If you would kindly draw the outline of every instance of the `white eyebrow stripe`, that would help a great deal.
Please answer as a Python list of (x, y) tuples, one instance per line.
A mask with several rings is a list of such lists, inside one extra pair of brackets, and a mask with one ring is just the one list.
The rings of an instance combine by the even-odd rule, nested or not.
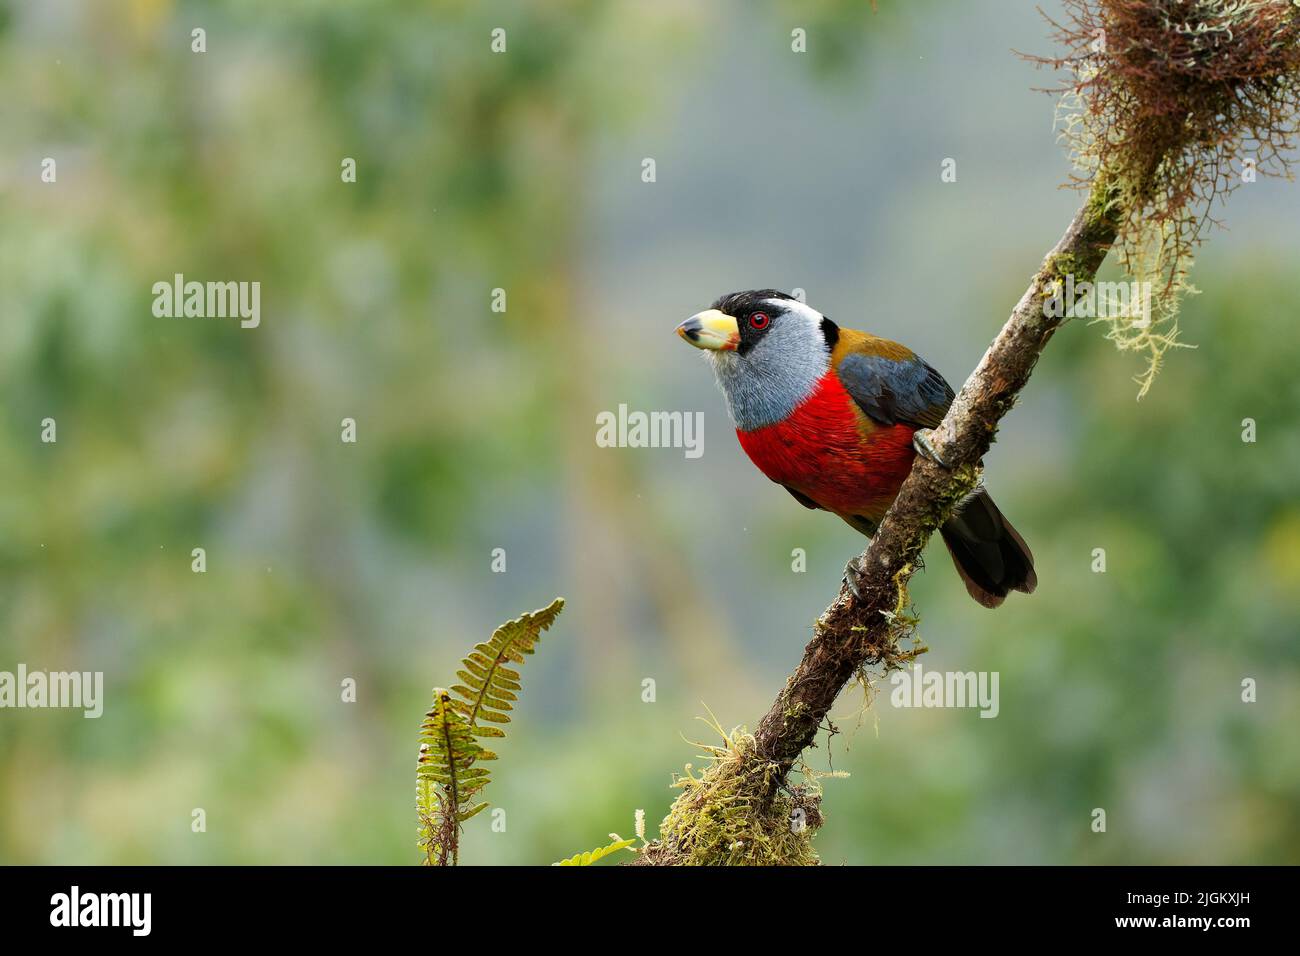
[(767, 299), (766, 303), (775, 309), (781, 309), (789, 313), (796, 313), (802, 316), (811, 324), (819, 326), (824, 317), (820, 313), (798, 300), (787, 300)]

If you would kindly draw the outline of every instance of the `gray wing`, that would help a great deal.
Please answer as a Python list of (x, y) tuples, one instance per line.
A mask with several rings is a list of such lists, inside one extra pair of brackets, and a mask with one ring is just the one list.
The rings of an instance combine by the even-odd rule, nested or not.
[(940, 424), (954, 397), (954, 392), (939, 372), (918, 357), (900, 360), (877, 355), (853, 353), (841, 359), (837, 372), (842, 384), (866, 415), (884, 425), (907, 423), (917, 427), (934, 428)]

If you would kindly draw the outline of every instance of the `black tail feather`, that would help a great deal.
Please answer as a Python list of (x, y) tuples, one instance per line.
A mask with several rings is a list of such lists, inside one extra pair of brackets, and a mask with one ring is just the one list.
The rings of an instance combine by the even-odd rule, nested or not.
[(961, 508), (941, 527), (941, 535), (971, 596), (985, 607), (993, 608), (1001, 605), (1011, 589), (1032, 594), (1037, 584), (1032, 554), (1023, 539), (1001, 513), (986, 492), (981, 489), (968, 499)]

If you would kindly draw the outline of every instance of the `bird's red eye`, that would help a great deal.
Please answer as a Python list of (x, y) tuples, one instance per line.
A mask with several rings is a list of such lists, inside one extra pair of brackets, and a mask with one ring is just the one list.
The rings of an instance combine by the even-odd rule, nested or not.
[(770, 322), (770, 318), (766, 313), (760, 312), (756, 312), (751, 314), (749, 321), (752, 328), (760, 331), (766, 328)]

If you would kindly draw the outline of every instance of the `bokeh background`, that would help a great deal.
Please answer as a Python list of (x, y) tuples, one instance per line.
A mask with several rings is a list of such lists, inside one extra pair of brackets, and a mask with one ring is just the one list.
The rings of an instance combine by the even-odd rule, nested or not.
[[(415, 863), (415, 737), (433, 685), (452, 683), (457, 659), (501, 621), (564, 594), (569, 607), (525, 669), (523, 698), (486, 797), (507, 812), (504, 834), (483, 813), (468, 825), (461, 859), (471, 863), (547, 863), (630, 831), (637, 807), (655, 824), (672, 801), (671, 774), (697, 758), (707, 707), (727, 727), (758, 721), (863, 540), (832, 517), (803, 510), (743, 459), (705, 365), (670, 330), (724, 291), (795, 286), (834, 320), (908, 342), (959, 385), (1078, 205), (1053, 128), (1052, 80), (1012, 52), (1051, 53), (1047, 27), (1030, 2), (774, 2), (320, 3), (33, 0), (0, 5), (0, 669), (104, 670), (105, 713), (0, 710), (0, 860), (9, 863)], [(837, 709), (841, 734), (809, 759), (852, 775), (825, 781), (828, 820), (816, 843), (826, 863), (1272, 863), (1300, 861), (1300, 334), (1300, 185), (1262, 180), (1239, 189), (1195, 266), (1183, 337), (1147, 398), (1135, 401), (1141, 360), (1114, 352), (1098, 328), (1072, 322), (1054, 340), (988, 459), (988, 482), (1037, 554), (1040, 589), (991, 613), (971, 603), (940, 549), (913, 587), (930, 669), (1000, 671), (1001, 712), (897, 710), (848, 691)], [(262, 325), (153, 317), (151, 285), (180, 271), (189, 278), (262, 282)], [(597, 448), (595, 415), (618, 408), (704, 412), (704, 451)], [(39, 441), (44, 417), (57, 419), (57, 445)], [(358, 421), (357, 444), (340, 442), (342, 418)], [(57, 184), (39, 181), (45, 156), (57, 158)], [(1241, 702), (1242, 678), (1258, 680), (1258, 703)], [(207, 30), (207, 53), (190, 52), (192, 28)], [(340, 182), (342, 158), (357, 160), (357, 183)], [(207, 549), (207, 573), (190, 571), (193, 547)], [(791, 53), (792, 29), (806, 29), (808, 53)], [(507, 52), (489, 52), (494, 27), (507, 30)], [(491, 312), (491, 289), (507, 289), (507, 312)], [(1094, 807), (1108, 811), (1106, 834), (1090, 831)], [(507, 573), (491, 572), (492, 548), (506, 550)], [(1093, 548), (1106, 548), (1107, 573), (1092, 573)], [(793, 548), (807, 550), (807, 572), (792, 572)], [(346, 677), (357, 680), (358, 702), (341, 702)], [(1257, 421), (1258, 442), (1242, 443), (1245, 417)]]

